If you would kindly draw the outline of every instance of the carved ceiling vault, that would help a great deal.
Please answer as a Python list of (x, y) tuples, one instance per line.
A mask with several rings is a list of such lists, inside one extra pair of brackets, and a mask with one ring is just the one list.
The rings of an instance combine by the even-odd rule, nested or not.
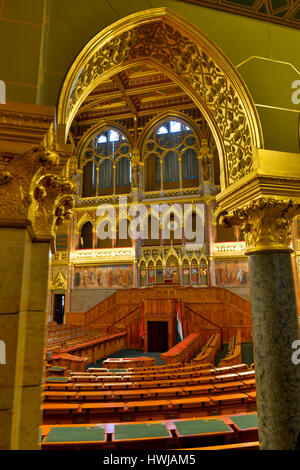
[(72, 133), (76, 144), (87, 130), (102, 123), (115, 122), (127, 130), (131, 135), (133, 143), (148, 123), (158, 115), (163, 115), (180, 113), (182, 117), (186, 116), (199, 124), (200, 137), (207, 140), (211, 134), (209, 127), (203, 115), (188, 95), (165, 75), (146, 65), (141, 65), (123, 71), (102, 82), (85, 100), (79, 109), (71, 127)]
[(247, 16), (257, 19), (300, 29), (300, 4), (299, 0), (181, 0), (181, 1), (224, 11), (231, 13)]

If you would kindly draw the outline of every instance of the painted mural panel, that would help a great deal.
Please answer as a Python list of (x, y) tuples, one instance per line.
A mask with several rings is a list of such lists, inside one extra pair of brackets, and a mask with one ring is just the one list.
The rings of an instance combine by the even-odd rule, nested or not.
[(162, 284), (164, 282), (163, 275), (163, 268), (161, 267), (156, 269), (156, 283), (158, 284)]
[(147, 270), (148, 269), (144, 268), (140, 270), (140, 283), (141, 287), (143, 287), (147, 286)]
[(190, 270), (189, 266), (185, 266), (182, 271), (183, 273), (182, 280), (183, 278), (183, 285), (189, 285), (190, 283)]
[(155, 283), (155, 269), (153, 268), (149, 269), (148, 270), (148, 285), (154, 285)]
[(207, 285), (208, 283), (208, 272), (207, 266), (202, 266), (204, 265), (200, 266), (200, 285)]
[(113, 266), (75, 266), (74, 275), (74, 288), (124, 288), (133, 287), (133, 265), (115, 265)]
[(199, 273), (198, 266), (192, 266), (191, 269), (191, 284), (194, 285), (198, 285), (199, 283)]
[(215, 264), (216, 286), (249, 286), (249, 275), (248, 262), (241, 260), (216, 260)]

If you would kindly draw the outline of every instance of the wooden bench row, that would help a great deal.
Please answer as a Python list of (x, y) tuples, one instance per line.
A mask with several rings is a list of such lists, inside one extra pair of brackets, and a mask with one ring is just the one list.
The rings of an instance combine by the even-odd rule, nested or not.
[(234, 413), (248, 412), (256, 410), (256, 392), (241, 392), (213, 395), (193, 396), (184, 397), (180, 396), (175, 398), (165, 399), (161, 398), (157, 399), (103, 402), (68, 403), (70, 402), (58, 403), (51, 403), (47, 402), (42, 404), (43, 418), (43, 423), (47, 424), (80, 423), (78, 422), (93, 423), (100, 421), (107, 422), (126, 421), (130, 420), (135, 421), (139, 421), (148, 418), (155, 419), (184, 418), (188, 417), (218, 415), (229, 413)]
[(74, 403), (95, 401), (99, 402), (107, 400), (114, 401), (136, 399), (150, 399), (167, 397), (171, 397), (195, 395), (199, 396), (208, 394), (211, 396), (220, 393), (246, 392), (255, 390), (255, 381), (251, 380), (237, 381), (214, 384), (194, 385), (189, 386), (141, 389), (113, 390), (84, 390), (80, 389), (66, 390), (49, 390), (43, 392), (43, 401), (69, 402)]
[(241, 329), (237, 329), (235, 334), (231, 345), (229, 345), (229, 349), (228, 353), (225, 358), (223, 358), (220, 362), (220, 366), (226, 366), (230, 365), (239, 364), (241, 361), (242, 354), (241, 351)]
[(102, 375), (98, 374), (88, 375), (73, 375), (68, 378), (68, 381), (73, 382), (90, 382), (94, 381), (103, 382), (146, 382), (174, 380), (187, 379), (193, 379), (202, 378), (202, 381), (210, 383), (214, 381), (225, 380), (233, 380), (234, 378), (243, 377), (251, 378), (255, 377), (255, 371), (251, 370), (251, 371), (234, 372), (225, 374), (221, 374), (212, 369), (208, 370), (200, 370), (184, 372), (176, 372), (176, 371), (153, 375), (142, 375), (108, 374)]
[[(66, 365), (74, 371), (84, 369), (87, 363), (95, 362), (103, 357), (106, 357), (125, 347), (127, 333), (123, 332), (91, 339), (87, 341), (77, 343), (69, 347), (62, 348), (58, 351), (55, 352), (54, 356), (59, 356), (52, 360), (52, 364), (57, 365)], [(85, 361), (76, 360), (72, 360), (70, 356), (82, 358), (85, 358)], [(68, 354), (68, 358), (61, 356)]]
[[(89, 368), (85, 373), (80, 375), (111, 375), (112, 372), (118, 375), (128, 375), (135, 376), (133, 375), (146, 376), (156, 376), (162, 374), (195, 371), (208, 371), (211, 373), (219, 374), (223, 374), (231, 372), (244, 371), (249, 370), (248, 365), (243, 363), (236, 365), (223, 367), (219, 367), (215, 368), (209, 362), (204, 364), (194, 364), (183, 366), (178, 363), (178, 367), (174, 367), (164, 366), (164, 369), (160, 366), (148, 368), (147, 369), (133, 368), (121, 369), (116, 371), (111, 369), (97, 368)], [(70, 376), (78, 375), (80, 374), (71, 372)]]
[(138, 382), (127, 380), (129, 381), (100, 381), (94, 380), (88, 381), (68, 382), (68, 378), (54, 377), (48, 377), (46, 382), (43, 386), (43, 391), (59, 390), (57, 391), (68, 390), (115, 390), (138, 389), (161, 388), (181, 386), (205, 385), (210, 384), (214, 386), (221, 384), (226, 387), (225, 383), (230, 383), (240, 381), (244, 383), (255, 383), (255, 374), (253, 370), (236, 374), (230, 374), (218, 376), (208, 376), (176, 379), (143, 381)]
[(256, 413), (239, 414), (233, 415), (229, 414), (223, 416), (181, 419), (172, 418), (170, 419), (123, 423), (117, 422), (110, 422), (106, 423), (100, 422), (87, 426), (82, 424), (44, 425), (40, 428), (42, 449), (49, 450), (66, 449), (75, 450), (133, 450), (168, 449), (177, 450), (184, 449), (189, 450), (204, 449), (213, 450), (251, 448), (258, 448), (258, 440), (257, 417)]

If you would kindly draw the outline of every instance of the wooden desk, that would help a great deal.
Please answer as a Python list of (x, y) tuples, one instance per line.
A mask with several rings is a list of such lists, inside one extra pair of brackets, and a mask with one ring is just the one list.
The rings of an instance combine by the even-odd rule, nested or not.
[(105, 430), (105, 427), (102, 423), (101, 425), (91, 426), (76, 425), (68, 426), (61, 425), (49, 427), (48, 431), (44, 430), (47, 434), (43, 437), (42, 444), (42, 450), (58, 450), (62, 449), (75, 450), (79, 448), (83, 450), (88, 450), (98, 448), (106, 443), (107, 438)]
[(211, 392), (214, 391), (214, 386), (210, 384), (204, 384), (202, 385), (184, 386), (183, 389), (187, 394), (199, 394), (206, 393), (206, 394)]
[(102, 366), (103, 368), (112, 369), (133, 368), (144, 367), (149, 367), (154, 366), (156, 362), (154, 358), (148, 357), (131, 357), (127, 358), (109, 358), (104, 361), (103, 360)]
[(247, 406), (249, 402), (249, 399), (246, 393), (228, 393), (221, 395), (211, 395), (211, 399), (215, 406), (215, 412), (219, 414), (238, 413), (242, 413), (247, 411)]
[(257, 413), (242, 414), (233, 415), (225, 415), (217, 417), (212, 417), (181, 419), (169, 419), (125, 423), (101, 422), (96, 424), (45, 425), (41, 426), (39, 434), (42, 442), (42, 449), (95, 449), (99, 450), (112, 449), (118, 450), (159, 449), (169, 448), (173, 450), (183, 449), (188, 450), (204, 449), (211, 450), (254, 448), (258, 448), (257, 429)]
[(219, 392), (226, 391), (231, 391), (229, 390), (236, 391), (241, 389), (246, 386), (245, 385), (242, 381), (235, 380), (237, 381), (231, 381), (218, 383), (214, 383), (213, 387), (215, 391)]
[(165, 449), (170, 446), (174, 439), (167, 423), (157, 422), (146, 422), (148, 423), (113, 424), (113, 431), (112, 441), (115, 445), (116, 450), (122, 449), (125, 445), (127, 450), (132, 450)]

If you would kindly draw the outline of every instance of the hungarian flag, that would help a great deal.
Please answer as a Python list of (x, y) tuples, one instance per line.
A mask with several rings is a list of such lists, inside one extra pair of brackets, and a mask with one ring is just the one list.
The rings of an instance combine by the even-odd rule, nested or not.
[(183, 339), (183, 335), (182, 320), (181, 309), (180, 302), (178, 299), (177, 314), (177, 332), (178, 342), (182, 341)]
[(142, 302), (141, 313), (142, 317), (141, 319), (141, 323), (139, 335), (142, 339), (144, 342), (144, 301)]

